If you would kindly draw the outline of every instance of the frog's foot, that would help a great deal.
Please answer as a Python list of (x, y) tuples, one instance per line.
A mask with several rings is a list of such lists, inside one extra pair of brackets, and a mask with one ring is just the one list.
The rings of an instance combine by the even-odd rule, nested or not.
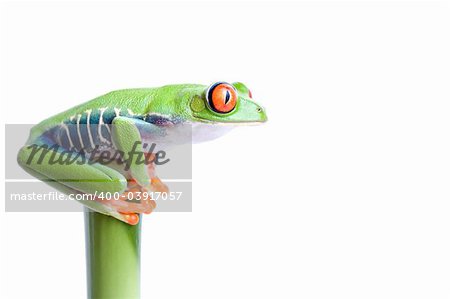
[(150, 183), (150, 190), (139, 186), (135, 180), (129, 180), (126, 191), (120, 195), (118, 199), (106, 199), (96, 198), (96, 200), (121, 214), (124, 218), (123, 220), (129, 224), (134, 225), (139, 222), (139, 214), (143, 213), (146, 214), (150, 214), (156, 207), (156, 202), (152, 198), (152, 192), (157, 192), (161, 193), (168, 192), (167, 186), (157, 177), (152, 177)]
[(129, 191), (127, 190), (117, 198), (107, 199), (103, 199), (97, 198), (96, 200), (122, 214), (141, 214), (139, 213), (150, 214), (156, 207), (156, 202), (149, 197), (148, 198), (144, 197), (143, 192), (139, 191)]
[(151, 180), (151, 188), (153, 192), (167, 193), (169, 192), (169, 188), (157, 177), (152, 177)]
[(114, 196), (114, 198), (108, 199), (96, 198), (96, 200), (109, 209), (119, 214), (120, 220), (132, 225), (139, 223), (139, 214), (150, 214), (156, 207), (156, 201), (152, 199), (154, 192), (163, 193), (168, 192), (168, 188), (155, 174), (155, 166), (153, 162), (155, 158), (154, 154), (146, 154), (145, 157), (146, 161), (149, 161), (146, 167), (149, 180), (149, 184), (145, 187), (139, 184), (137, 180), (131, 177), (131, 175), (127, 177), (127, 188), (118, 196)]

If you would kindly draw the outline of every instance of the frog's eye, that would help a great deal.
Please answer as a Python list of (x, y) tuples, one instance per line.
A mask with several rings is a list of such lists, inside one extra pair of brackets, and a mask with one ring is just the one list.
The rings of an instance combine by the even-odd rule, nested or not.
[(248, 95), (251, 100), (252, 98), (252, 94), (250, 90), (248, 90)]
[(232, 111), (236, 107), (237, 99), (237, 92), (235, 88), (230, 84), (222, 82), (219, 82), (214, 84), (209, 87), (206, 93), (207, 101), (210, 108), (215, 112), (225, 114), (223, 113), (228, 113)]

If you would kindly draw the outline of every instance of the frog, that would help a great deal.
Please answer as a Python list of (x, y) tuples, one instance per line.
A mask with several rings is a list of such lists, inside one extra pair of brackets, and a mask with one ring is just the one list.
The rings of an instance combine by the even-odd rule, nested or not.
[[(18, 164), (28, 173), (65, 194), (86, 194), (94, 196), (92, 200), (79, 200), (89, 209), (113, 217), (131, 225), (138, 224), (141, 214), (149, 214), (157, 207), (154, 200), (134, 200), (133, 194), (144, 191), (155, 192), (168, 192), (167, 186), (155, 175), (155, 164), (158, 154), (144, 151), (147, 145), (155, 142), (169, 146), (191, 142), (195, 143), (208, 141), (224, 135), (237, 126), (263, 123), (267, 121), (266, 110), (254, 100), (251, 91), (244, 83), (239, 82), (229, 83), (221, 81), (209, 85), (197, 84), (174, 84), (151, 88), (124, 89), (113, 91), (76, 106), (44, 120), (31, 128), (28, 139), (17, 155)], [(118, 200), (100, 200), (95, 195), (106, 192), (119, 194)], [(107, 164), (101, 158), (109, 155), (114, 157)], [(144, 159), (150, 163), (142, 163), (142, 157), (133, 153), (144, 153)]]

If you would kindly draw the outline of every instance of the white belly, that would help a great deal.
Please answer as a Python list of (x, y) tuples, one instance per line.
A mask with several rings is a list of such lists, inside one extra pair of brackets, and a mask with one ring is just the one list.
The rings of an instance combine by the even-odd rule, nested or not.
[(232, 130), (235, 126), (231, 124), (227, 125), (223, 124), (211, 124), (197, 123), (192, 125), (192, 143), (198, 143), (215, 139), (220, 137)]
[(198, 123), (182, 123), (184, 124), (179, 124), (172, 127), (168, 127), (164, 128), (165, 133), (164, 136), (158, 136), (153, 134), (146, 136), (145, 132), (142, 135), (143, 142), (150, 144), (155, 143), (162, 147), (171, 147), (171, 146), (189, 143), (198, 143), (215, 139), (222, 136), (232, 130), (235, 126), (231, 124), (230, 125)]

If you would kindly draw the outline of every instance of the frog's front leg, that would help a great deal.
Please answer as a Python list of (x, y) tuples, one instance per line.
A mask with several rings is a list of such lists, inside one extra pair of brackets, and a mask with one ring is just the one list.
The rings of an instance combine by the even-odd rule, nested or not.
[(151, 187), (150, 180), (145, 163), (143, 163), (144, 155), (142, 144), (141, 134), (137, 126), (140, 125), (142, 130), (145, 128), (150, 131), (155, 130), (156, 126), (139, 120), (125, 117), (115, 117), (112, 123), (111, 135), (115, 148), (123, 154), (124, 170), (128, 171), (133, 179), (141, 186), (146, 189), (150, 189)]
[[(155, 157), (153, 153), (146, 153), (143, 148), (142, 139), (142, 135), (152, 138), (157, 139), (165, 135), (164, 129), (152, 124), (139, 119), (123, 117), (120, 116), (113, 119), (111, 130), (111, 135), (114, 146), (122, 155), (122, 165), (114, 164), (114, 168), (126, 176), (129, 180), (128, 189), (123, 198), (129, 199), (142, 198), (139, 212), (148, 213), (152, 211), (156, 205), (154, 201), (149, 199), (148, 194), (144, 195), (143, 192), (168, 192), (167, 188), (154, 174), (154, 164), (147, 161), (154, 161)], [(115, 206), (118, 210), (126, 212), (133, 209), (127, 203), (121, 202), (110, 202), (106, 204)]]

